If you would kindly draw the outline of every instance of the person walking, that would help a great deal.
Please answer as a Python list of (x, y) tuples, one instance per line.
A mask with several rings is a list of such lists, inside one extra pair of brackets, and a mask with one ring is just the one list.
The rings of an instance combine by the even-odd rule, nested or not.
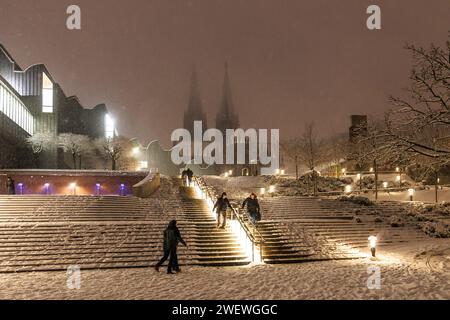
[(177, 248), (179, 241), (185, 246), (187, 246), (186, 242), (183, 239), (177, 226), (177, 220), (171, 220), (168, 225), (164, 232), (164, 241), (163, 246), (164, 254), (162, 258), (155, 266), (155, 270), (159, 272), (159, 268), (169, 257), (169, 261), (167, 271), (168, 274), (173, 274), (172, 270), (177, 272), (181, 272), (178, 264), (177, 253)]
[(182, 178), (182, 182), (183, 186), (187, 186), (187, 169), (184, 169), (182, 172), (181, 176)]
[(11, 177), (7, 177), (7, 181), (6, 185), (7, 189), (7, 193), (11, 195), (15, 195), (15, 182)]
[[(217, 228), (225, 228), (227, 220), (227, 209), (229, 208), (235, 212), (228, 199), (227, 196), (226, 192), (223, 192), (222, 194), (217, 200), (214, 205), (213, 210), (214, 211), (216, 211), (217, 215)], [(222, 216), (223, 223), (222, 221), (222, 226), (220, 226), (220, 222)]]
[(257, 221), (261, 220), (260, 207), (259, 202), (255, 193), (251, 193), (249, 197), (246, 198), (242, 204), (242, 208), (247, 207), (247, 212), (252, 223), (252, 224), (256, 224)]
[(193, 172), (189, 167), (186, 171), (186, 174), (188, 178), (188, 181), (189, 185), (187, 186), (191, 186), (193, 176)]

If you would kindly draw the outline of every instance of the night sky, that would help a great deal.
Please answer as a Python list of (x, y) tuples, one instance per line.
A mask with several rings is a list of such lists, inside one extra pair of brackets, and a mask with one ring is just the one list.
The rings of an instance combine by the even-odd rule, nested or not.
[[(182, 126), (182, 115), (187, 106), (192, 65), (196, 64), (201, 95), (212, 126), (220, 104), (225, 61), (228, 61), (235, 108), (239, 112), (242, 128), (280, 128), (281, 138), (300, 135), (304, 122), (314, 120), (324, 136), (348, 130), (349, 114), (379, 113), (388, 108), (387, 95), (400, 93), (407, 84), (411, 63), (409, 53), (402, 48), (406, 42), (428, 46), (431, 42), (442, 44), (447, 39), (450, 28), (450, 0), (398, 0), (392, 1), (336, 0), (241, 0), (133, 0), (123, 1), (101, 0), (0, 0), (0, 41), (24, 68), (34, 63), (44, 63), (68, 96), (76, 94), (88, 108), (104, 101), (118, 122), (119, 132), (130, 137), (139, 137), (144, 144), (156, 138), (168, 144), (172, 130)], [(66, 8), (71, 4), (80, 5), (82, 12), (82, 31), (69, 31), (66, 27)], [(382, 30), (371, 31), (366, 28), (366, 7), (371, 4), (380, 5), (382, 12)]]

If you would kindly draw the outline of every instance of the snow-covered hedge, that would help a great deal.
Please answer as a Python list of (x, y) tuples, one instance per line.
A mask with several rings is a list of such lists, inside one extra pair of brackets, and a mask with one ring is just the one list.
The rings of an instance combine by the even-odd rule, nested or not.
[(345, 196), (341, 196), (337, 197), (337, 200), (342, 201), (347, 201), (358, 204), (366, 206), (370, 206), (374, 205), (374, 202), (367, 198), (366, 197), (353, 195), (347, 196), (343, 195)]
[(449, 238), (450, 236), (450, 227), (446, 224), (440, 221), (434, 222), (430, 221), (426, 221), (422, 226), (422, 230), (427, 234), (430, 236), (438, 238)]

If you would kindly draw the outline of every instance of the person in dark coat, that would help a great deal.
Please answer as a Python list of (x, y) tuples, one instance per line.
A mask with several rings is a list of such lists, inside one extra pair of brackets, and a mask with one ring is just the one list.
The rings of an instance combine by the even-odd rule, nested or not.
[(193, 172), (189, 167), (186, 171), (186, 176), (187, 174), (189, 186), (191, 185), (193, 176)]
[(260, 208), (256, 193), (251, 193), (249, 197), (246, 198), (242, 204), (242, 208), (247, 207), (247, 212), (250, 218), (250, 220), (254, 225), (258, 221), (259, 221), (261, 217), (260, 212)]
[(187, 169), (184, 169), (182, 172), (181, 177), (182, 175), (182, 181), (183, 185), (187, 185), (186, 178), (187, 180)]
[[(217, 227), (224, 228), (225, 228), (227, 220), (227, 209), (229, 208), (234, 211), (227, 197), (227, 196), (226, 192), (223, 192), (221, 196), (217, 199), (216, 203), (214, 204), (213, 211), (216, 211), (217, 215)], [(222, 216), (223, 223), (222, 221), (222, 226), (220, 226), (220, 222)]]
[(6, 182), (7, 192), (8, 194), (13, 195), (15, 194), (15, 182), (11, 177), (7, 177), (7, 184)]
[(168, 225), (168, 226), (164, 232), (164, 241), (163, 245), (164, 255), (161, 260), (157, 263), (155, 267), (156, 271), (159, 271), (159, 267), (169, 258), (169, 261), (167, 271), (168, 274), (173, 274), (172, 269), (177, 272), (181, 272), (178, 264), (177, 253), (177, 246), (180, 241), (184, 246), (187, 246), (186, 242), (182, 238), (179, 230), (176, 225), (177, 224), (176, 220), (171, 220)]

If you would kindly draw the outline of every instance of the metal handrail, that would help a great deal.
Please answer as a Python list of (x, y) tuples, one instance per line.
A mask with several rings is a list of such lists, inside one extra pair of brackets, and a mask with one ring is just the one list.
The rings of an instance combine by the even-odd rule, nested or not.
[[(244, 231), (246, 235), (252, 244), (253, 254), (254, 257), (254, 245), (259, 246), (260, 252), (260, 259), (263, 263), (263, 247), (262, 247), (265, 242), (264, 238), (254, 225), (251, 229), (242, 217), (243, 214), (240, 215), (241, 208), (238, 207), (237, 209), (232, 205), (233, 212), (239, 212), (236, 214), (232, 215), (232, 220), (237, 220)], [(193, 182), (197, 184), (200, 189), (206, 194), (208, 198), (213, 199), (218, 198), (218, 195), (213, 193), (212, 188), (208, 186), (202, 177), (194, 177)], [(255, 238), (255, 233), (258, 238), (260, 239)]]

